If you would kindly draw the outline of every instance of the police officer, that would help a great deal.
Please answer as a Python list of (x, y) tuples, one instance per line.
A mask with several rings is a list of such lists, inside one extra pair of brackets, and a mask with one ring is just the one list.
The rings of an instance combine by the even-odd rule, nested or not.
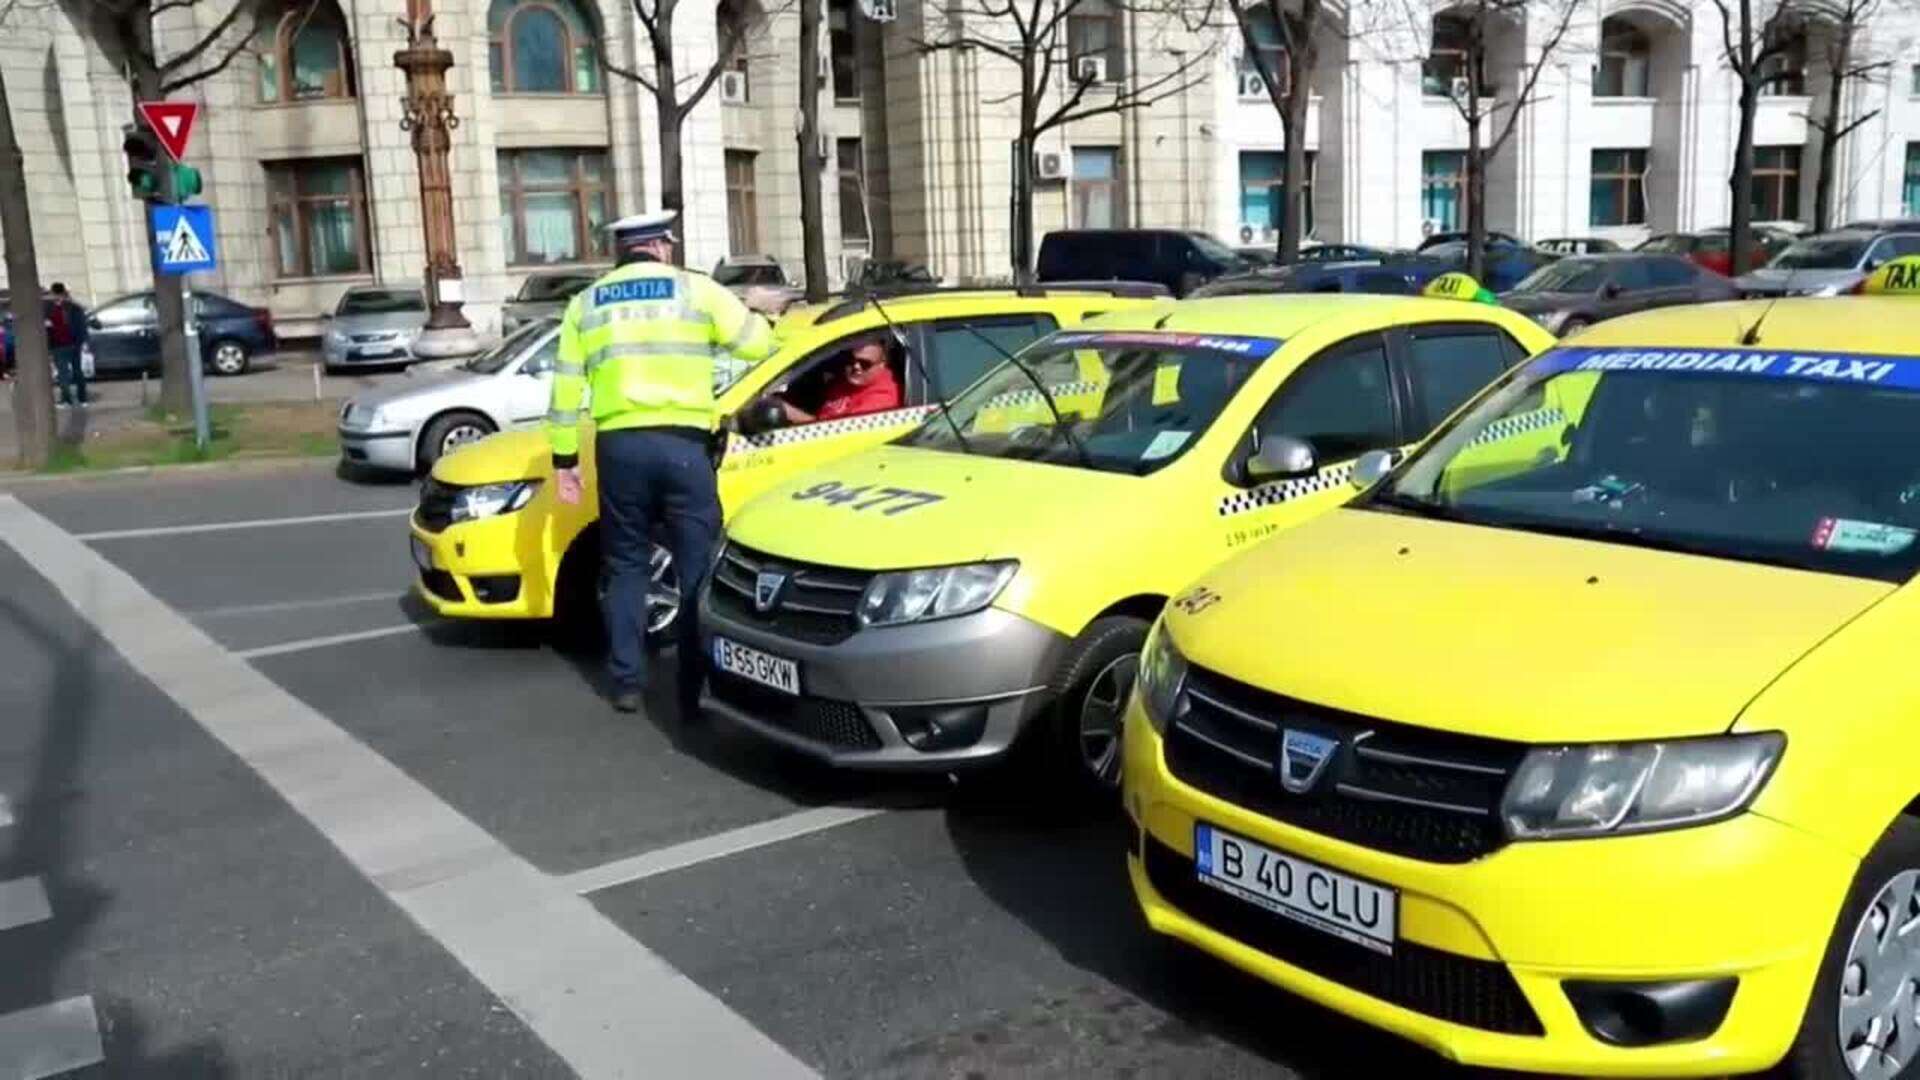
[(608, 670), (612, 706), (622, 712), (636, 712), (645, 678), (645, 626), (652, 537), (660, 531), (674, 559), (683, 597), (677, 625), (681, 710), (690, 717), (703, 673), (693, 604), (721, 527), (721, 509), (708, 445), (719, 424), (713, 400), (714, 360), (723, 353), (753, 364), (771, 355), (775, 344), (767, 323), (711, 277), (672, 265), (675, 213), (665, 212), (628, 217), (611, 224), (618, 266), (572, 299), (563, 318), (548, 420), (558, 499), (573, 505), (583, 496), (578, 460), (581, 399), (590, 388), (606, 592), (603, 606), (610, 647)]

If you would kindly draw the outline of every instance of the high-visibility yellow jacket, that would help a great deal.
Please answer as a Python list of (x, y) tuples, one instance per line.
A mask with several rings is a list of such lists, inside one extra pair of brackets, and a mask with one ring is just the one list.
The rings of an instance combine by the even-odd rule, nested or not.
[(590, 388), (592, 417), (598, 431), (671, 426), (714, 430), (718, 422), (712, 392), (715, 359), (727, 355), (754, 364), (772, 355), (775, 343), (768, 323), (707, 275), (650, 260), (619, 266), (573, 297), (563, 318), (547, 423), (556, 468), (577, 464), (582, 397)]

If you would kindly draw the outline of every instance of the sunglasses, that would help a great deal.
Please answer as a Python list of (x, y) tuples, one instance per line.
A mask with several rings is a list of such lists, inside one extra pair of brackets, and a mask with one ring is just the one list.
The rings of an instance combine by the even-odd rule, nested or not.
[(855, 356), (849, 358), (847, 365), (850, 370), (864, 370), (884, 365), (884, 360), (865, 359)]

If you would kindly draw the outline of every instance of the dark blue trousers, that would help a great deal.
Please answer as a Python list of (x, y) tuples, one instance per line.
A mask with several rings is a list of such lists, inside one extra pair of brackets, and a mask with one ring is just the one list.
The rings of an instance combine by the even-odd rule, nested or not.
[(697, 597), (722, 525), (715, 472), (703, 442), (680, 434), (642, 428), (599, 433), (595, 445), (602, 550), (606, 583), (603, 610), (609, 637), (608, 676), (615, 691), (642, 689), (646, 682), (646, 626), (652, 543), (656, 538), (672, 553), (682, 599), (675, 636), (678, 644), (679, 700), (683, 706), (696, 695), (705, 670), (697, 629)]

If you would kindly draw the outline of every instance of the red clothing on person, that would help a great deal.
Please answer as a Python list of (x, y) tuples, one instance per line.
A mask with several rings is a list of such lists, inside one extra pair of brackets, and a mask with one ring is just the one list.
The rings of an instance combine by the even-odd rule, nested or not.
[(886, 411), (900, 408), (902, 403), (901, 390), (889, 367), (882, 365), (875, 369), (871, 380), (863, 386), (855, 386), (842, 378), (835, 381), (817, 414), (817, 420), (827, 420)]

